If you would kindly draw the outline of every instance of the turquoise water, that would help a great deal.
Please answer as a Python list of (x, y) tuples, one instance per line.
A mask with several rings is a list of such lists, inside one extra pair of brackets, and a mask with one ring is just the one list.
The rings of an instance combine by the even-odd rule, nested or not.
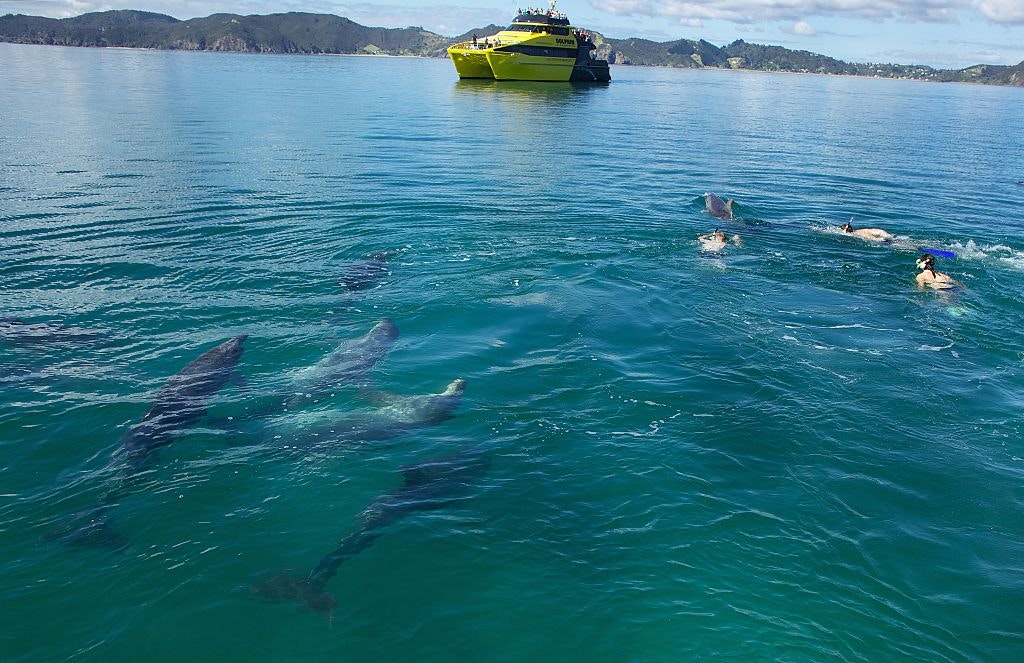
[[(1024, 90), (846, 78), (616, 67), (609, 87), (458, 82), (448, 61), (151, 52), (0, 45), (0, 314), (89, 333), (5, 341), (0, 347), (1, 660), (167, 660), (1018, 661), (1024, 649), (1023, 294)], [(393, 320), (401, 337), (371, 373), (374, 388), (402, 395), (438, 393), (457, 377), (468, 383), (455, 417), (385, 440), (331, 445), (308, 453), (272, 454), (303, 434), (256, 417), (268, 400), (288, 390), (290, 374), (386, 318)], [(207, 419), (175, 438), (110, 515), (131, 546), (118, 552), (42, 541), (54, 524), (97, 503), (111, 479), (101, 471), (127, 428), (142, 418), (163, 383), (206, 349), (248, 333), (238, 381), (216, 394)], [(398, 469), (469, 447), (492, 461), (446, 504), (391, 522), (327, 584), (337, 603), (331, 616), (253, 595), (250, 586), (285, 568), (305, 575), (361, 522), (360, 511), (403, 483)], [(918, 292), (913, 282), (918, 245), (956, 252), (937, 266), (966, 286), (952, 293)], [(300, 415), (369, 411), (376, 406), (350, 383), (301, 408)], [(344, 271), (378, 251), (390, 252), (387, 277), (361, 291), (340, 288)], [(834, 231), (848, 219), (898, 235), (890, 246), (873, 245)], [(744, 241), (718, 255), (701, 254), (695, 237), (718, 226)], [(720, 221), (704, 212), (704, 191), (736, 199), (737, 221)]]

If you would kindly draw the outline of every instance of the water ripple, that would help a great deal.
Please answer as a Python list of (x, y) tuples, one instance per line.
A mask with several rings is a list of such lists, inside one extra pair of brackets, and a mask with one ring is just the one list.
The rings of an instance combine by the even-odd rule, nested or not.
[[(1021, 403), (1019, 190), (999, 184), (1024, 151), (1008, 91), (822, 77), (628, 68), (607, 88), (455, 82), (445, 60), (275, 57), (2, 46), (4, 57), (0, 125), (4, 154), (0, 239), (3, 312), (49, 334), (0, 337), (0, 547), (7, 561), (5, 654), (11, 659), (130, 658), (156, 647), (174, 657), (275, 658), (596, 659), (1011, 660), (1022, 644), (1014, 618), (1020, 611)], [(208, 416), (165, 446), (109, 515), (129, 546), (118, 554), (40, 543), (39, 536), (102, 501), (121, 476), (109, 462), (126, 431), (144, 417), (168, 379), (207, 349), (242, 332), (249, 335), (238, 378), (210, 400)], [(492, 467), (435, 508), (413, 510), (383, 525), (371, 546), (343, 564), (327, 588), (337, 599), (331, 629), (321, 617), (252, 596), (251, 585), (289, 568), (302, 577), (410, 479), (405, 470), (468, 445), (488, 453)], [(467, 391), (451, 418), (388, 437), (303, 450), (295, 433), (269, 427), (291, 417), (334, 421), (437, 392), (459, 377)], [(293, 376), (388, 317), (400, 336), (364, 379), (340, 382), (284, 417), (267, 415), (294, 392)], [(917, 291), (914, 260), (923, 246), (956, 253), (940, 266), (967, 286), (953, 294)], [(387, 267), (357, 291), (341, 287), (347, 271), (383, 251)], [(884, 247), (846, 236), (837, 227), (852, 217), (854, 225), (886, 227), (898, 238)], [(743, 239), (716, 256), (701, 255), (696, 237), (717, 227)], [(737, 200), (734, 221), (707, 215), (702, 194), (709, 190)], [(94, 89), (119, 103), (98, 111)], [(991, 196), (977, 205), (979, 181)]]

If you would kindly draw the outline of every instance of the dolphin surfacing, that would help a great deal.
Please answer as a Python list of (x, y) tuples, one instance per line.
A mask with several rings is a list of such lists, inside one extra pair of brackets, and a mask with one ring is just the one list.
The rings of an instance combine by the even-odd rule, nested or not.
[(706, 209), (712, 216), (723, 219), (730, 220), (734, 218), (733, 211), (733, 200), (724, 201), (714, 193), (708, 192), (704, 194)]
[(107, 514), (121, 499), (133, 491), (140, 477), (152, 464), (160, 448), (169, 445), (179, 433), (200, 420), (205, 414), (211, 400), (232, 378), (240, 360), (247, 335), (243, 334), (232, 338), (205, 352), (164, 383), (146, 414), (125, 433), (103, 472), (115, 476), (114, 485), (92, 509), (77, 513), (56, 528), (43, 535), (43, 540), (57, 540), (72, 545), (95, 545), (111, 548), (124, 548), (128, 541), (110, 528)]
[(278, 601), (290, 601), (304, 604), (315, 611), (330, 613), (336, 604), (335, 597), (326, 591), (326, 585), (336, 574), (341, 564), (362, 552), (382, 536), (384, 528), (417, 512), (446, 508), (468, 492), (473, 483), (489, 469), (492, 460), (477, 447), (466, 447), (448, 456), (407, 467), (402, 470), (403, 483), (397, 488), (382, 495), (362, 511), (363, 525), (340, 542), (337, 548), (323, 557), (305, 578), (285, 573), (276, 575), (251, 587), (251, 593)]

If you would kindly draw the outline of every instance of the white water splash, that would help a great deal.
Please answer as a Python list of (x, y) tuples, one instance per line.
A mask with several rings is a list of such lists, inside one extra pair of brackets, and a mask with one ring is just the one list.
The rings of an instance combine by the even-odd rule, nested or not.
[[(952, 251), (958, 259), (968, 260), (993, 261), (1006, 265), (1013, 269), (1024, 271), (1024, 250), (1017, 249), (1003, 244), (979, 245), (974, 239), (966, 242), (951, 242), (948, 247), (941, 244), (927, 240), (922, 240), (903, 235), (896, 235), (891, 242), (879, 244), (900, 251), (918, 252), (930, 246), (936, 249)], [(831, 235), (846, 236), (840, 226), (813, 226), (809, 228), (813, 232)]]
[(949, 247), (961, 258), (968, 260), (994, 260), (1018, 270), (1024, 270), (1024, 252), (1002, 244), (980, 245), (973, 240), (969, 240), (965, 243), (955, 242)]

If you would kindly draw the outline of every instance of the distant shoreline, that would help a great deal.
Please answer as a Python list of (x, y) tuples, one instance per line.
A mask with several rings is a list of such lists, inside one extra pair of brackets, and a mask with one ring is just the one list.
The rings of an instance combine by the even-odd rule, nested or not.
[(441, 60), (448, 59), (443, 57), (411, 54), (365, 53), (314, 53), (298, 52), (294, 53), (274, 52), (264, 52), (237, 50), (191, 49), (157, 48), (130, 46), (79, 46), (59, 44), (45, 44), (10, 42), (0, 41), (0, 44), (19, 46), (103, 51), (114, 50), (178, 53), (208, 53), (222, 55), (278, 56), (287, 57), (347, 57), (370, 58), (399, 58)]
[[(448, 60), (448, 57), (427, 55), (374, 53), (312, 53), (300, 52), (290, 53), (235, 50), (189, 49), (155, 48), (127, 46), (75, 46), (71, 45), (6, 42), (0, 41), (0, 44), (40, 47), (97, 50), (115, 50), (178, 53), (202, 53), (262, 56), (303, 57), (400, 58), (409, 59)], [(777, 74), (799, 76), (832, 77), (865, 80), (898, 81), (920, 83), (951, 84), (1015, 88), (1022, 86), (996, 85), (973, 81), (943, 81), (922, 79), (821, 72), (807, 72), (742, 68), (708, 67), (680, 67), (669, 65), (631, 64), (614, 64), (610, 67), (633, 68), (666, 69), (685, 71), (714, 71), (734, 73)]]
[[(476, 34), (494, 34), (504, 28), (498, 24), (479, 27), (451, 38), (414, 26), (403, 28), (366, 27), (338, 15), (301, 12), (244, 15), (225, 13), (183, 20), (164, 14), (128, 9), (92, 12), (61, 19), (15, 14), (0, 15), (0, 42), (92, 48), (126, 48), (144, 50), (233, 52), (237, 53), (411, 57), (444, 58), (449, 47)], [(678, 39), (661, 43), (639, 38), (613, 39), (594, 32), (595, 56), (613, 65), (812, 74), (900, 80), (916, 80), (936, 82), (969, 82), (988, 85), (1024, 87), (1024, 61), (1016, 65), (980, 64), (956, 70), (919, 65), (846, 62), (823, 54), (737, 40), (720, 46), (704, 40)]]

